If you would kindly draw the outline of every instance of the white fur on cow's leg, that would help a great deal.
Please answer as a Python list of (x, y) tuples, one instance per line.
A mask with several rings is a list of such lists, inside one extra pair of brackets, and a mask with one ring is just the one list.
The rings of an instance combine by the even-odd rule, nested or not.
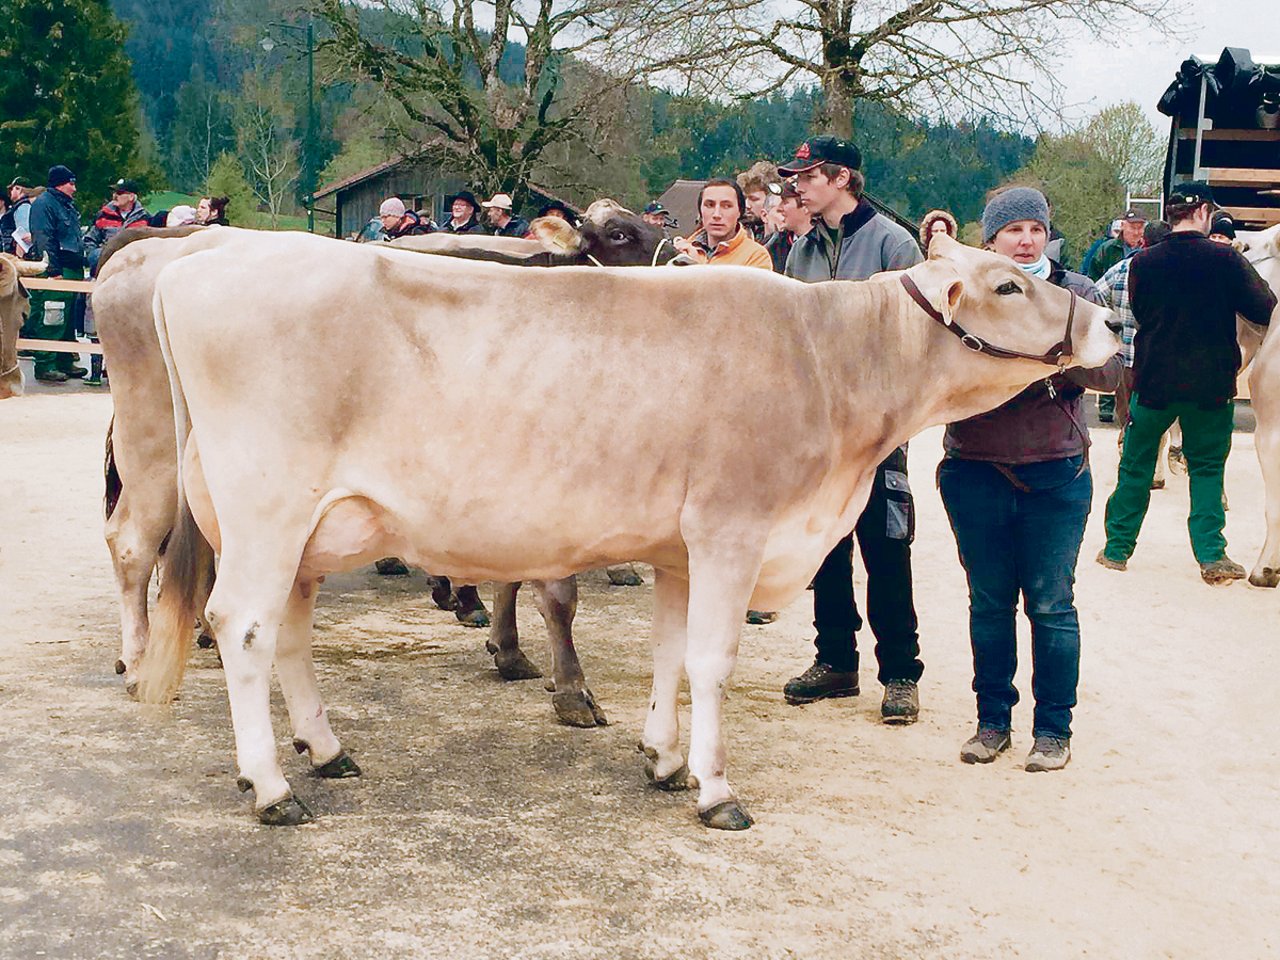
[(360, 770), (344, 751), (331, 729), (317, 683), (311, 649), (313, 616), (316, 595), (314, 584), (296, 586), (291, 595), (277, 643), (275, 663), (277, 673), (290, 717), (295, 748), (299, 753), (307, 751), (316, 775), (336, 779), (359, 776)]
[(568, 725), (587, 728), (607, 725), (607, 718), (595, 701), (586, 683), (572, 638), (572, 626), (576, 611), (578, 593), (576, 576), (550, 581), (531, 581), (535, 591), (535, 601), (548, 631), (548, 643), (553, 662), (554, 691), (553, 707), (559, 720)]
[(146, 647), (149, 625), (147, 605), (149, 588), (159, 548), (172, 521), (172, 507), (168, 516), (145, 516), (132, 509), (132, 500), (126, 487), (105, 525), (105, 537), (111, 556), (119, 594), (118, 599), (122, 636), (120, 656), (114, 668), (128, 687), (133, 681), (133, 673)]
[(1271, 412), (1262, 401), (1271, 398), (1260, 394), (1260, 387), (1254, 384), (1258, 378), (1255, 373), (1251, 386), (1258, 423), (1254, 435), (1257, 456), (1261, 467), (1264, 482), (1266, 533), (1265, 542), (1249, 576), (1249, 582), (1255, 586), (1273, 588), (1280, 584), (1280, 422), (1271, 421)]
[(685, 789), (688, 785), (688, 772), (679, 744), (678, 691), (683, 674), (688, 621), (689, 584), (686, 579), (655, 567), (652, 626), (653, 670), (652, 691), (640, 747), (646, 757), (645, 774), (660, 788), (668, 790)]
[(747, 567), (739, 551), (733, 556), (700, 556), (690, 548), (690, 585), (685, 665), (692, 701), (688, 768), (699, 784), (698, 812), (704, 823), (713, 828), (735, 830), (748, 828), (753, 820), (738, 802), (728, 782), (726, 752), (723, 733), (723, 705), (729, 680), (735, 665), (744, 611), (748, 608), (760, 566)]
[(272, 825), (292, 825), (313, 819), (309, 810), (295, 799), (279, 765), (270, 715), (270, 691), (271, 669), (277, 647), (279, 627), (285, 617), (289, 586), (282, 590), (284, 603), (270, 598), (269, 586), (237, 573), (247, 567), (246, 573), (258, 566), (253, 563), (237, 563), (226, 551), (205, 615), (218, 636), (235, 737), (238, 772), (237, 782), (242, 791), (254, 790), (255, 810), (260, 821)]
[(495, 665), (502, 679), (512, 681), (540, 678), (543, 674), (537, 666), (525, 656), (519, 647), (516, 607), (520, 582), (494, 584), (494, 607), (486, 649), (495, 658)]

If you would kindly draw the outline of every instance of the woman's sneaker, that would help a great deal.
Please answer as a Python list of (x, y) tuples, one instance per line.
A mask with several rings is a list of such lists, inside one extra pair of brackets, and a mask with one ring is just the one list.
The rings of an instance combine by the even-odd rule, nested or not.
[(990, 763), (1011, 746), (1010, 730), (979, 725), (976, 734), (963, 745), (960, 755), (962, 762), (970, 764), (981, 763)]
[(1025, 771), (1030, 772), (1040, 772), (1062, 770), (1070, 761), (1070, 751), (1069, 738), (1053, 736), (1037, 736), (1025, 764)]

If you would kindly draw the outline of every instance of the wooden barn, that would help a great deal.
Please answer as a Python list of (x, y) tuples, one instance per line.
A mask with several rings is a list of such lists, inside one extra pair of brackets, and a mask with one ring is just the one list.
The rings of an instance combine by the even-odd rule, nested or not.
[[(317, 212), (331, 216), (335, 219), (334, 235), (341, 238), (351, 238), (376, 216), (382, 201), (391, 196), (400, 197), (409, 209), (428, 212), (438, 224), (449, 216), (445, 208), (445, 198), (469, 187), (460, 175), (443, 171), (424, 161), (402, 157), (396, 157), (343, 179), (322, 186), (314, 195)], [(530, 184), (525, 210), (517, 211), (532, 217), (540, 207), (552, 201), (565, 202), (546, 190)], [(481, 202), (488, 198), (479, 191), (473, 191)], [(576, 205), (565, 204), (579, 214)]]

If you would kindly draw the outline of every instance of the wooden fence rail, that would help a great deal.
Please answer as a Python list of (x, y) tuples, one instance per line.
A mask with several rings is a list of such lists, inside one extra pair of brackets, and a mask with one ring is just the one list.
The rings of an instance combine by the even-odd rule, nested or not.
[[(75, 341), (51, 341), (28, 338), (18, 338), (17, 349), (64, 353), (103, 354), (101, 344)], [(20, 281), (26, 289), (55, 292), (91, 294), (94, 288), (94, 280), (73, 280), (60, 278), (20, 277)]]

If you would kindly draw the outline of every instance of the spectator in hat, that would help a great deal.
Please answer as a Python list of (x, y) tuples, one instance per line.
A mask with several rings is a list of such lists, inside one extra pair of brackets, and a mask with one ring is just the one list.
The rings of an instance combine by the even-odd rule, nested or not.
[(482, 205), (489, 225), (495, 235), (520, 238), (529, 236), (531, 229), (529, 221), (524, 218), (513, 215), (513, 201), (509, 194), (497, 193)]
[(108, 240), (125, 228), (147, 226), (150, 215), (138, 199), (139, 186), (132, 179), (120, 178), (111, 185), (112, 199), (102, 206), (94, 222), (84, 236), (84, 245), (91, 272), (96, 274), (97, 263), (103, 247)]
[(446, 198), (446, 205), (450, 210), (450, 218), (441, 229), (445, 232), (457, 234), (483, 234), (487, 232), (476, 216), (480, 206), (472, 192), (465, 190)]
[(742, 189), (736, 181), (728, 178), (717, 178), (707, 182), (699, 192), (698, 201), (700, 228), (689, 238), (677, 238), (672, 242), (676, 249), (699, 263), (715, 265), (739, 265), (772, 269), (772, 259), (763, 246), (756, 241), (740, 222), (747, 205)]
[(642, 220), (650, 225), (658, 227), (666, 232), (678, 227), (678, 221), (661, 202), (655, 200), (648, 203), (643, 209), (641, 215)]
[(430, 219), (424, 220), (418, 213), (407, 209), (403, 201), (398, 197), (393, 196), (385, 199), (380, 205), (379, 216), (386, 240), (390, 241), (400, 237), (418, 235), (424, 235), (435, 232), (435, 226)]
[(0, 248), (21, 258), (26, 258), (31, 254), (33, 243), (30, 230), (30, 219), (31, 201), (42, 192), (43, 188), (32, 188), (28, 181), (20, 177), (15, 177), (7, 186), (8, 209), (0, 223), (0, 244)]
[(812, 217), (803, 204), (795, 185), (789, 181), (785, 181), (780, 184), (780, 200), (776, 209), (780, 222), (780, 227), (765, 243), (773, 262), (775, 272), (784, 273), (787, 259), (796, 241), (810, 232), (813, 226)]
[[(48, 261), (47, 277), (83, 280), (86, 261), (79, 212), (74, 203), (76, 180), (74, 173), (64, 165), (55, 165), (49, 171), (46, 191), (31, 204), (30, 223), (34, 254)], [(48, 291), (31, 291), (27, 330), (29, 337), (51, 341), (75, 341), (76, 294)], [(76, 363), (77, 354), (46, 351), (38, 351), (33, 354), (36, 380), (60, 384), (70, 378), (84, 377), (88, 371)]]
[(1234, 397), (1241, 360), (1235, 315), (1265, 327), (1278, 299), (1251, 264), (1230, 246), (1208, 240), (1214, 206), (1213, 192), (1205, 181), (1188, 181), (1173, 187), (1164, 208), (1172, 232), (1164, 241), (1134, 257), (1129, 270), (1130, 300), (1136, 325), (1133, 362), (1134, 385), (1117, 484), (1105, 507), (1106, 543), (1096, 561), (1106, 568), (1123, 571), (1134, 550), (1148, 504), (1161, 438), (1176, 418), (1181, 424), (1192, 500), (1188, 525), (1193, 553), (1204, 581), (1212, 585), (1244, 577), (1246, 571), (1226, 555), (1223, 479), (1234, 424)]
[(737, 181), (743, 192), (746, 199), (746, 209), (742, 219), (743, 226), (750, 230), (754, 238), (759, 242), (763, 243), (769, 231), (765, 222), (766, 208), (769, 198), (780, 194), (780, 178), (776, 165), (767, 160), (760, 160), (737, 176)]
[(1214, 213), (1209, 232), (1209, 240), (1220, 243), (1231, 244), (1236, 238), (1236, 232), (1235, 223), (1230, 214), (1220, 210)]
[(941, 209), (929, 211), (921, 221), (919, 233), (920, 243), (922, 247), (926, 252), (933, 237), (940, 233), (944, 233), (953, 239), (958, 239), (958, 225), (953, 215), (946, 211)]
[(1119, 235), (1102, 243), (1097, 250), (1090, 263), (1088, 276), (1094, 281), (1098, 280), (1106, 270), (1121, 260), (1131, 257), (1143, 248), (1143, 231), (1147, 221), (1146, 217), (1135, 209), (1129, 209), (1120, 219), (1120, 228)]
[(552, 200), (541, 207), (537, 214), (537, 218), (552, 217), (562, 219), (574, 226), (578, 226), (578, 218), (570, 208), (562, 202), (557, 200)]
[[(813, 581), (817, 656), (812, 666), (783, 686), (786, 701), (797, 705), (825, 698), (854, 696), (859, 693), (857, 631), (863, 626), (855, 602), (852, 578), (852, 545), (855, 531), (868, 576), (867, 603), (879, 669), (878, 676), (885, 689), (880, 716), (887, 723), (912, 723), (919, 717), (918, 682), (924, 668), (919, 658), (918, 625), (913, 598), (910, 545), (914, 532), (914, 507), (908, 481), (905, 444), (877, 467), (868, 502), (854, 529), (828, 554)], [(861, 151), (849, 141), (822, 135), (800, 145), (792, 161), (779, 167), (781, 177), (795, 177), (795, 187), (814, 227), (796, 240), (786, 263), (785, 275), (809, 282), (866, 279), (882, 271), (904, 269), (922, 261), (921, 249), (910, 232), (877, 212), (864, 195)]]

